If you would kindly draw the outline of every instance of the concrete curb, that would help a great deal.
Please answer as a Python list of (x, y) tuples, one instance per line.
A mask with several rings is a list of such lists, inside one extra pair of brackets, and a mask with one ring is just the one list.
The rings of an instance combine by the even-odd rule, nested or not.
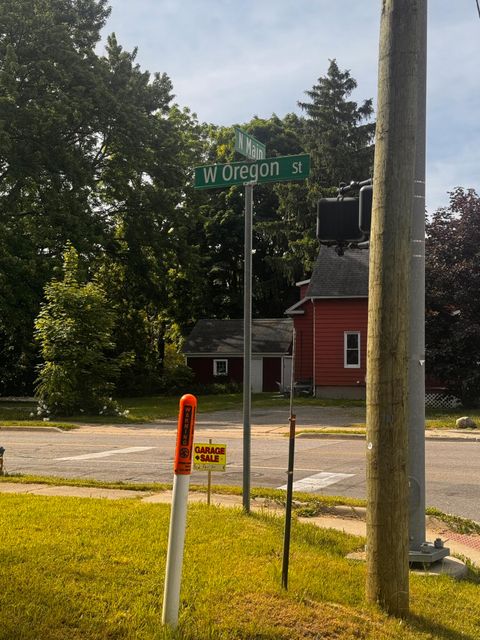
[[(0, 425), (0, 431), (35, 432), (44, 431), (66, 433), (85, 427), (106, 428), (143, 428), (145, 429), (162, 427), (156, 423), (126, 424), (111, 424), (105, 423), (93, 425), (86, 423), (82, 424), (74, 425), (72, 429), (63, 429), (58, 427), (45, 425), (33, 426), (4, 426)], [(464, 432), (453, 431), (447, 434), (430, 433), (426, 431), (425, 436), (425, 440), (434, 441), (473, 442), (480, 442), (480, 433)], [(325, 432), (317, 431), (319, 432), (312, 431), (304, 432), (300, 431), (295, 437), (302, 439), (328, 439), (365, 440), (366, 434), (350, 433), (338, 433), (334, 431)], [(288, 428), (281, 425), (272, 425), (268, 431), (255, 431), (256, 424), (252, 427), (252, 436), (288, 436)], [(281, 432), (275, 430), (283, 427), (285, 430)], [(223, 433), (229, 429), (219, 429)], [(265, 425), (258, 425), (263, 429)], [(235, 432), (242, 428), (238, 427)]]
[(333, 439), (365, 439), (367, 435), (363, 434), (354, 433), (350, 434), (346, 433), (324, 432), (315, 433), (313, 432), (301, 432), (296, 435), (296, 438), (309, 439), (309, 438), (316, 439), (314, 438)]
[[(346, 433), (322, 432), (314, 433), (316, 432), (301, 432), (296, 435), (297, 438), (309, 438), (316, 439), (314, 438), (333, 439), (365, 439), (367, 434), (350, 434)], [(480, 435), (467, 433), (461, 436), (456, 434), (448, 435), (436, 435), (425, 432), (425, 440), (464, 442), (480, 442)]]
[(0, 426), (0, 431), (7, 431), (30, 432), (38, 432), (39, 430), (51, 432), (57, 432), (66, 433), (71, 430), (75, 430), (76, 429), (62, 429), (58, 427), (52, 426), (40, 426), (36, 427), (32, 426), (24, 426), (26, 427), (18, 426)]

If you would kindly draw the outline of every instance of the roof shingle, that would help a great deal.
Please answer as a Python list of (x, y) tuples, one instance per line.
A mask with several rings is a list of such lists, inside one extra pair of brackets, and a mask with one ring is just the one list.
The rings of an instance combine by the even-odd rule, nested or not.
[[(183, 353), (210, 354), (222, 355), (233, 354), (243, 355), (243, 320), (239, 319), (228, 320), (204, 319), (198, 321), (186, 341), (183, 349)], [(279, 319), (253, 319), (252, 324), (252, 353), (280, 353), (284, 354), (288, 353), (292, 340), (293, 330), (293, 321), (289, 318), (281, 318)]]
[(333, 247), (322, 246), (319, 252), (305, 297), (309, 298), (360, 297), (368, 297), (368, 272), (369, 250), (351, 249), (346, 250), (343, 256), (338, 256)]

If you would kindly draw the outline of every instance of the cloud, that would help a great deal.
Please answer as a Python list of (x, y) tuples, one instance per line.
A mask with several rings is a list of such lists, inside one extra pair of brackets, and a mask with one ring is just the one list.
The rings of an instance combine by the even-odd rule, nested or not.
[[(130, 50), (138, 44), (138, 60), (143, 68), (167, 73), (172, 80), (177, 102), (194, 110), (201, 120), (221, 125), (246, 122), (256, 115), (267, 118), (274, 112), (281, 117), (291, 111), (300, 112), (296, 104), (328, 69), (328, 59), (336, 58), (341, 69), (350, 69), (359, 86), (353, 98), (360, 102), (376, 95), (380, 3), (353, 0), (159, 0), (109, 0), (113, 11), (104, 33), (116, 32), (120, 43)], [(427, 163), (427, 203), (430, 210), (448, 202), (446, 191), (457, 185), (479, 187), (479, 158), (475, 143), (480, 137), (480, 84), (478, 80), (478, 66), (480, 59), (480, 25), (474, 4), (468, 0), (431, 0), (429, 7), (427, 128), (428, 134)]]

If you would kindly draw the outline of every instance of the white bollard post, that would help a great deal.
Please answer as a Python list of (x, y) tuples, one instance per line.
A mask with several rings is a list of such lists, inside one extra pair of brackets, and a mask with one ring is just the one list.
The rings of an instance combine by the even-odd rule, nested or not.
[(162, 620), (162, 624), (167, 624), (175, 628), (178, 623), (178, 617), (183, 559), (189, 485), (192, 461), (193, 439), (197, 401), (194, 395), (186, 394), (180, 400), (174, 468), (174, 476), (172, 501), (166, 567)]

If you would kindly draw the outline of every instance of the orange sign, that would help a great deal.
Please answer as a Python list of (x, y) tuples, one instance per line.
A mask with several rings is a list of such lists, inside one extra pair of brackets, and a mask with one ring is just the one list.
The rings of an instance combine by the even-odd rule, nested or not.
[(189, 394), (185, 394), (180, 400), (180, 405), (178, 421), (176, 446), (174, 466), (174, 473), (177, 475), (191, 475), (193, 440), (197, 401), (195, 396)]

